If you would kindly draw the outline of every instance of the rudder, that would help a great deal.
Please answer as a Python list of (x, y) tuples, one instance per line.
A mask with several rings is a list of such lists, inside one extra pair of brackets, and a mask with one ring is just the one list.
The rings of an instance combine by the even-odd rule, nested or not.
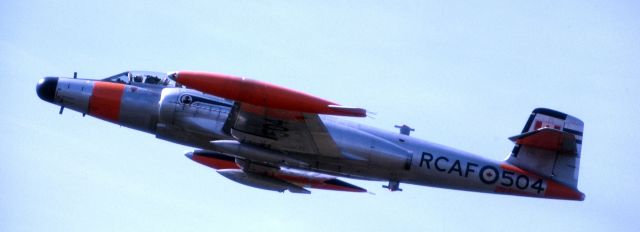
[(523, 129), (522, 134), (509, 138), (516, 143), (506, 162), (521, 168), (549, 178), (573, 188), (577, 188), (582, 139), (584, 124), (580, 119), (554, 110), (543, 108), (538, 108), (533, 110)]

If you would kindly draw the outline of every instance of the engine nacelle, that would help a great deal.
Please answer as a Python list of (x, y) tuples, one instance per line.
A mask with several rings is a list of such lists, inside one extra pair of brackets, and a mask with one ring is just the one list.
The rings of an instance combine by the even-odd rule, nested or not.
[(227, 137), (222, 130), (225, 121), (232, 107), (232, 102), (213, 96), (206, 95), (192, 90), (175, 88), (165, 88), (162, 92), (159, 104), (159, 113), (158, 124), (156, 134), (158, 138), (180, 143), (187, 141), (194, 144), (185, 144), (191, 146), (208, 147), (210, 141)]

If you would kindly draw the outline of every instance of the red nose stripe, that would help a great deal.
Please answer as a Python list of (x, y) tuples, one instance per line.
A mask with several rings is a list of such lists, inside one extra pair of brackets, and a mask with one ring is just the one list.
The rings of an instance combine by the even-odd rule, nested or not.
[(91, 96), (89, 104), (89, 114), (98, 118), (116, 123), (119, 121), (120, 107), (122, 96), (124, 92), (125, 85), (116, 83), (104, 82), (97, 81), (94, 86), (92, 95)]

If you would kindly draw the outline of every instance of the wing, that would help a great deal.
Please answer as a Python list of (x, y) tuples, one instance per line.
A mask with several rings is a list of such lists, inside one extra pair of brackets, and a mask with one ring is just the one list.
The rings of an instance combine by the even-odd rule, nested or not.
[(252, 144), (284, 152), (319, 155), (338, 157), (340, 152), (336, 144), (329, 134), (318, 114), (325, 114), (362, 117), (366, 116), (366, 109), (347, 107), (308, 94), (263, 82), (237, 77), (219, 74), (199, 72), (181, 71), (168, 76), (177, 82), (188, 87), (210, 94), (231, 99), (236, 101), (224, 127), (225, 131), (242, 143)]
[(304, 113), (263, 107), (244, 103), (236, 102), (232, 111), (225, 124), (224, 129), (237, 140), (243, 143), (248, 143), (258, 145), (275, 150), (305, 154), (323, 155), (337, 157), (340, 155), (340, 151), (321, 120), (317, 114)]

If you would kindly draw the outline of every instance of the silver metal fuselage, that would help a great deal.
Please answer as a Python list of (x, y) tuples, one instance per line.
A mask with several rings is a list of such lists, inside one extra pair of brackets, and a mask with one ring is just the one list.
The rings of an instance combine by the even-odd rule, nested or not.
[[(495, 183), (493, 175), (499, 175), (501, 164), (469, 153), (418, 139), (395, 132), (388, 132), (364, 125), (342, 120), (338, 117), (328, 116), (321, 116), (322, 121), (341, 152), (343, 156), (337, 157), (284, 153), (280, 153), (283, 160), (288, 158), (302, 162), (286, 162), (286, 166), (334, 175), (367, 180), (389, 181), (483, 192), (495, 192)], [(111, 107), (118, 107), (117, 118), (98, 117), (123, 126), (153, 134), (158, 138), (176, 143), (207, 150), (217, 150), (211, 141), (234, 139), (222, 129), (234, 102), (185, 88), (171, 88), (140, 83), (125, 85), (118, 103)], [(59, 78), (54, 103), (79, 112), (92, 115), (91, 101), (93, 88), (100, 81), (63, 78)], [(488, 185), (485, 180), (490, 180)], [(183, 104), (187, 101), (191, 104)]]

